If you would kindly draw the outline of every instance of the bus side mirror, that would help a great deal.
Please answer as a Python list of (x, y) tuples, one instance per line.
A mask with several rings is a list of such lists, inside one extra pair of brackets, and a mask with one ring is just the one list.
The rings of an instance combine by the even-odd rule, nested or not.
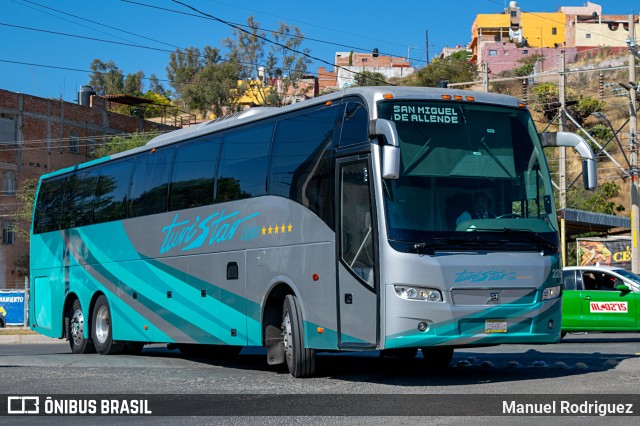
[(370, 127), (370, 136), (383, 136), (385, 140), (385, 143), (382, 148), (382, 178), (387, 179), (398, 179), (400, 174), (400, 153), (399, 140), (396, 127), (394, 122), (384, 119), (371, 120)]
[(543, 147), (559, 146), (572, 147), (579, 153), (582, 158), (582, 167), (584, 188), (588, 190), (594, 190), (597, 186), (597, 180), (595, 156), (589, 144), (581, 137), (575, 133), (565, 132), (544, 132), (539, 134)]

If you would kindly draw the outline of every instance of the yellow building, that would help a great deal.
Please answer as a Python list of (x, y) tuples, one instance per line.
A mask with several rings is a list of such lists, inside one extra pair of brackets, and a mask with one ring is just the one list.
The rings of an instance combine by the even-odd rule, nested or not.
[(509, 14), (478, 14), (472, 25), (472, 40), (469, 47), (472, 51), (471, 61), (478, 61), (478, 47), (484, 42), (510, 42), (511, 38), (510, 36), (511, 22)]
[(562, 12), (550, 13), (541, 12), (537, 13), (521, 12), (515, 1), (511, 1), (508, 7), (501, 14), (478, 14), (472, 25), (472, 39), (470, 47), (472, 51), (472, 60), (481, 62), (481, 58), (478, 57), (481, 45), (488, 42), (493, 43), (497, 42), (506, 43), (522, 43), (526, 42), (526, 46), (534, 48), (562, 46), (565, 42), (566, 15)]
[(274, 91), (274, 87), (265, 85), (262, 80), (238, 80), (238, 87), (243, 94), (238, 100), (236, 104), (250, 107), (263, 106), (265, 102), (265, 98)]
[(521, 16), (520, 28), (522, 29), (522, 35), (527, 41), (529, 47), (549, 47), (562, 46), (565, 42), (565, 32), (566, 18), (564, 13), (531, 13), (523, 12)]

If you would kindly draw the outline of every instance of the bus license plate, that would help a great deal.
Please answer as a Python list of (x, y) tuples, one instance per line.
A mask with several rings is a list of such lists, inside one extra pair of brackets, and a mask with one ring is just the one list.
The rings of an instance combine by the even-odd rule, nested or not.
[(507, 320), (485, 320), (485, 334), (502, 333), (507, 333)]

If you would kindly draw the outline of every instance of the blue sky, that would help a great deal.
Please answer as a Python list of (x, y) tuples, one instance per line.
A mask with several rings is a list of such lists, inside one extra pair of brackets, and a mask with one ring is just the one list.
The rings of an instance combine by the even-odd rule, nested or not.
[[(232, 29), (222, 23), (144, 6), (142, 4), (195, 14), (184, 6), (169, 0), (0, 0), (0, 39), (4, 41), (0, 53), (0, 89), (75, 102), (77, 90), (89, 81), (88, 69), (93, 59), (113, 60), (125, 74), (143, 71), (147, 77), (154, 73), (168, 89), (165, 69), (170, 51), (178, 47), (202, 47), (206, 45), (222, 48), (221, 40), (232, 35)], [(204, 12), (230, 22), (244, 24), (248, 16), (254, 16), (265, 30), (276, 29), (279, 22), (298, 27), (307, 38), (304, 47), (311, 49), (311, 55), (332, 64), (335, 51), (372, 51), (375, 47), (383, 54), (410, 56), (413, 66), (424, 66), (427, 57), (426, 34), (429, 38), (429, 57), (439, 53), (444, 46), (466, 45), (470, 40), (472, 22), (478, 13), (500, 13), (507, 0), (413, 0), (399, 3), (358, 0), (288, 1), (181, 0)], [(525, 12), (554, 12), (560, 6), (582, 6), (585, 0), (519, 0), (518, 4)], [(603, 8), (603, 14), (630, 14), (634, 2), (627, 0), (596, 0)], [(309, 70), (315, 74), (319, 66), (331, 66), (315, 60)], [(95, 39), (114, 41), (121, 44), (109, 43)]]

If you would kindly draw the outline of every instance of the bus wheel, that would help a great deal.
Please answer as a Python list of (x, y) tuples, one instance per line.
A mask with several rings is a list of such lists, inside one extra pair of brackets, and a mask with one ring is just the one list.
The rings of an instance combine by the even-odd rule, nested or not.
[(422, 350), (423, 356), (425, 360), (430, 366), (437, 367), (446, 367), (451, 361), (453, 357), (454, 349), (450, 347), (424, 347), (420, 349)]
[(124, 348), (124, 345), (119, 343), (114, 343), (112, 339), (112, 323), (109, 305), (106, 296), (102, 295), (98, 297), (94, 307), (92, 322), (92, 338), (97, 352), (105, 355), (121, 353)]
[(304, 347), (303, 325), (299, 304), (296, 297), (292, 295), (287, 295), (284, 301), (282, 323), (284, 349), (287, 366), (291, 375), (297, 378), (312, 376), (315, 372), (315, 351)]
[(84, 337), (85, 325), (86, 324), (80, 302), (77, 298), (73, 303), (69, 316), (69, 328), (68, 332), (70, 347), (74, 354), (86, 354), (95, 352), (95, 348), (90, 339)]

